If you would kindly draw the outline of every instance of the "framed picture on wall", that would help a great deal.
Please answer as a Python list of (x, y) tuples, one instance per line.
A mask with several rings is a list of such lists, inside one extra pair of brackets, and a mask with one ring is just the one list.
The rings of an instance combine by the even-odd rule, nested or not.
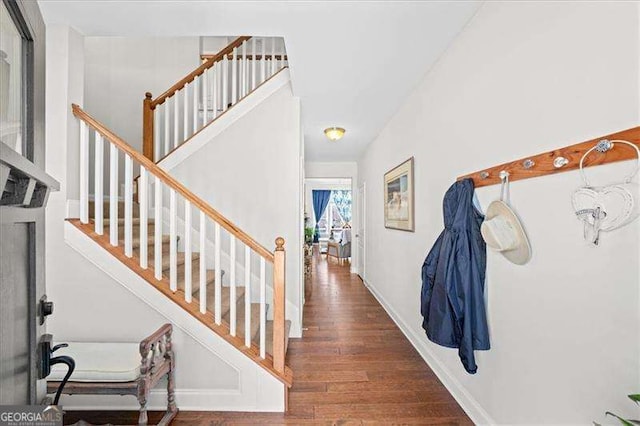
[(414, 232), (414, 159), (412, 157), (391, 170), (384, 175), (384, 223), (386, 228), (395, 229)]

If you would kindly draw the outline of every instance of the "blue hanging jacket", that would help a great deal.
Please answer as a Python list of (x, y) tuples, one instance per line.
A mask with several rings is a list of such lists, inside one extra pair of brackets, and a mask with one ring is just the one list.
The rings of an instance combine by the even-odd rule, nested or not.
[(459, 356), (466, 371), (471, 374), (476, 373), (477, 369), (473, 350), (490, 350), (489, 336), (486, 318), (484, 295), (484, 286), (486, 266), (486, 245), (480, 233), (480, 227), (484, 217), (473, 204), (474, 186), (472, 179), (466, 179), (454, 183), (446, 192), (443, 203), (443, 211), (445, 228), (438, 238), (425, 260), (422, 269), (421, 313), (424, 319), (422, 326), (430, 340), (442, 346), (459, 349)]

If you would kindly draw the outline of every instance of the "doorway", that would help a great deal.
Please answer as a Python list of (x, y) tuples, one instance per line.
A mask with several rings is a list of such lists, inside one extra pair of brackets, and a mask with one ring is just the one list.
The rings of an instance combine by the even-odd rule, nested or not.
[(355, 237), (358, 255), (357, 260), (357, 272), (362, 281), (366, 283), (365, 275), (366, 244), (365, 246), (366, 212), (366, 184), (363, 182), (361, 186), (358, 188), (357, 207), (359, 218), (357, 230)]
[(355, 218), (354, 197), (352, 191), (352, 178), (347, 178), (305, 178), (304, 203), (305, 231), (305, 293), (307, 297), (311, 294), (313, 274), (313, 268), (330, 263), (349, 274), (354, 258), (352, 251)]

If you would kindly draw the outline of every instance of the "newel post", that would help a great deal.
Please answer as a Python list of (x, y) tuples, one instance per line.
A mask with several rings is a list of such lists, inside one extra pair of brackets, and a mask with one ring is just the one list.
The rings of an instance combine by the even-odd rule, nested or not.
[(285, 265), (285, 252), (284, 245), (285, 241), (282, 237), (278, 237), (275, 241), (276, 247), (274, 254), (273, 281), (274, 315), (273, 318), (274, 323), (273, 332), (273, 357), (274, 369), (278, 372), (284, 372), (285, 360)]
[(154, 162), (154, 108), (152, 105), (152, 94), (148, 91), (143, 102), (143, 155), (150, 160)]

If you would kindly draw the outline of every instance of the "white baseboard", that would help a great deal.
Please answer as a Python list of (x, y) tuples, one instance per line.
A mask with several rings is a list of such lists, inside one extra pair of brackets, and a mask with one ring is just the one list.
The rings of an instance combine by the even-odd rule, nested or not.
[[(236, 390), (200, 389), (175, 389), (176, 404), (181, 411), (258, 411), (247, 405), (246, 396)], [(110, 395), (62, 395), (61, 404), (65, 410), (128, 410), (137, 411), (140, 407), (135, 396), (128, 395), (124, 396)], [(167, 393), (165, 389), (158, 388), (151, 391), (147, 410), (154, 411), (165, 411), (167, 404)]]
[[(279, 410), (257, 409), (248, 405), (246, 400), (246, 396), (236, 390), (200, 389), (175, 389), (176, 404), (181, 411), (236, 411), (259, 412), (279, 412)], [(99, 395), (61, 395), (61, 404), (65, 410), (130, 410), (135, 411), (139, 410), (139, 405), (135, 396)], [(167, 393), (165, 389), (158, 388), (151, 391), (147, 410), (154, 411), (165, 411), (167, 404)]]
[(470, 393), (466, 389), (436, 357), (428, 346), (426, 336), (417, 334), (405, 323), (391, 306), (369, 281), (364, 281), (366, 286), (407, 338), (447, 389), (456, 400), (466, 413), (476, 425), (492, 425), (497, 424)]

